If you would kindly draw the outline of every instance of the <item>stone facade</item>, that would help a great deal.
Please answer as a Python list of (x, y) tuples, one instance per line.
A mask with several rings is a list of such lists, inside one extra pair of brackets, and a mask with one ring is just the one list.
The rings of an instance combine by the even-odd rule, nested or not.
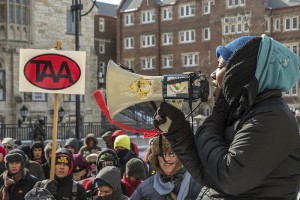
[[(62, 40), (62, 50), (68, 50), (75, 51), (75, 45), (74, 22), (71, 21), (71, 7), (72, 1), (66, 0), (36, 0), (32, 1), (27, 1), (26, 5), (13, 4), (18, 13), (22, 15), (21, 20), (26, 19), (24, 23), (15, 21), (10, 22), (9, 7), (6, 2), (13, 2), (11, 1), (6, 1), (0, 4), (8, 14), (4, 16), (4, 20), (0, 20), (0, 57), (1, 69), (5, 75), (5, 97), (0, 101), (1, 113), (1, 123), (12, 124), (16, 124), (20, 115), (20, 107), (25, 104), (29, 111), (29, 115), (32, 121), (41, 117), (45, 118), (47, 123), (52, 123), (53, 119), (54, 95), (49, 93), (40, 100), (28, 100), (23, 92), (19, 92), (19, 52), (21, 48), (40, 49), (47, 49), (54, 48), (57, 40)], [(92, 94), (97, 88), (97, 59), (94, 48), (94, 17), (98, 10), (95, 6), (88, 15), (81, 17), (80, 34), (79, 40), (80, 50), (86, 52), (86, 79), (84, 100), (81, 104), (81, 113), (84, 121), (100, 121), (100, 112), (96, 104)], [(70, 98), (70, 96), (61, 94), (59, 97), (59, 105), (64, 107), (65, 113), (64, 122), (74, 122), (75, 118), (75, 100)], [(92, 6), (93, 2), (89, 0), (82, 0), (83, 8), (81, 14), (86, 13)], [(28, 123), (29, 118), (27, 118), (24, 124)], [(28, 96), (33, 97), (30, 93)]]

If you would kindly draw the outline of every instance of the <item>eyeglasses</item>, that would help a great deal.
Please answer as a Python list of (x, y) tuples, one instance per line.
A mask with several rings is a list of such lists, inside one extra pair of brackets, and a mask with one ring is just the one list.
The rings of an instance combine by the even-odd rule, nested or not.
[(13, 149), (11, 148), (13, 147), (9, 146), (4, 145), (4, 148), (9, 150)]
[(175, 157), (176, 156), (175, 152), (171, 151), (173, 152), (165, 153), (165, 152), (162, 154), (164, 158), (165, 157), (168, 155), (171, 157)]
[(89, 162), (90, 165), (94, 164), (95, 166), (96, 164), (96, 162)]

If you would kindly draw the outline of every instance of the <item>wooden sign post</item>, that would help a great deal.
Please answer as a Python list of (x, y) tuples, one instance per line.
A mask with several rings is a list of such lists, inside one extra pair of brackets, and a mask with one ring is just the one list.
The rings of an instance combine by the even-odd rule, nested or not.
[(54, 177), (56, 154), (55, 154), (57, 143), (58, 117), (58, 94), (84, 94), (85, 84), (85, 70), (86, 52), (78, 51), (62, 51), (48, 50), (26, 49), (21, 49), (20, 52), (19, 79), (19, 88), (20, 92), (31, 92), (54, 93), (54, 111), (53, 120), (52, 143), (50, 179), (54, 181)]

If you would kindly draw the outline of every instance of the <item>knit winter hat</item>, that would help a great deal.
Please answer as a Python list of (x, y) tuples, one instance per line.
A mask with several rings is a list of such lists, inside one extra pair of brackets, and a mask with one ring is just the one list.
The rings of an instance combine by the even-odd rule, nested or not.
[[(159, 138), (160, 136), (157, 136), (152, 139), (150, 143), (151, 152), (149, 156), (149, 160), (151, 163), (154, 170), (163, 175), (165, 175), (159, 164), (158, 157), (159, 156), (163, 155), (163, 153), (169, 153), (173, 151), (171, 145), (167, 139), (163, 136), (160, 137), (162, 137), (162, 148), (163, 152), (160, 152), (159, 143)], [(176, 173), (179, 169), (183, 168), (183, 167), (182, 163), (178, 160), (174, 169), (174, 173)]]
[(97, 172), (99, 172), (103, 167), (102, 163), (106, 161), (113, 161), (113, 166), (119, 167), (118, 157), (115, 151), (111, 149), (107, 149), (103, 151), (98, 155), (96, 163), (97, 167)]
[(109, 141), (113, 133), (112, 131), (108, 131), (104, 133), (101, 137), (102, 137), (104, 141)]
[(5, 138), (2, 140), (2, 144), (5, 145), (9, 145), (13, 148), (15, 144), (13, 138)]
[(261, 44), (260, 44), (257, 68), (255, 75), (259, 83), (259, 87), (258, 91), (259, 93), (267, 89), (278, 89), (287, 92), (299, 81), (300, 77), (300, 73), (299, 66), (300, 64), (299, 57), (293, 52), (285, 46), (277, 41), (263, 34)]
[(22, 166), (23, 169), (25, 167), (25, 163), (27, 159), (27, 156), (26, 155), (22, 150), (18, 149), (14, 149), (10, 151), (9, 151), (5, 157), (5, 165), (8, 170), (8, 163), (17, 162), (21, 162)]
[(130, 139), (128, 135), (119, 135), (121, 136), (117, 136), (114, 142), (114, 150), (117, 147), (123, 147), (129, 150), (130, 150)]
[(68, 176), (72, 173), (74, 164), (73, 156), (71, 151), (65, 148), (59, 148), (56, 152), (56, 164), (62, 163), (68, 165), (69, 167), (69, 171), (67, 175)]
[(82, 155), (83, 154), (78, 153), (80, 154), (75, 154), (73, 155), (74, 161), (74, 166), (79, 167), (82, 169), (87, 169), (91, 170), (91, 168), (88, 162)]
[(3, 145), (0, 145), (0, 153), (4, 154), (3, 155), (4, 158), (6, 155), (6, 150)]
[(114, 142), (116, 137), (120, 135), (125, 135), (125, 132), (122, 130), (118, 130), (114, 131), (110, 139), (110, 142), (112, 146), (114, 146)]
[(91, 154), (89, 154), (86, 158), (87, 162), (90, 162), (88, 163), (92, 162), (96, 162), (98, 155), (99, 154), (93, 153)]
[(136, 179), (140, 179), (144, 180), (147, 177), (144, 164), (142, 160), (138, 158), (131, 158), (126, 164), (126, 168), (125, 173), (127, 177), (132, 176)]
[(234, 40), (225, 46), (218, 46), (216, 49), (216, 58), (218, 59), (220, 54), (227, 63), (231, 57), (234, 53), (235, 52), (240, 48), (246, 43), (250, 40), (254, 38), (254, 36), (245, 36), (238, 38)]

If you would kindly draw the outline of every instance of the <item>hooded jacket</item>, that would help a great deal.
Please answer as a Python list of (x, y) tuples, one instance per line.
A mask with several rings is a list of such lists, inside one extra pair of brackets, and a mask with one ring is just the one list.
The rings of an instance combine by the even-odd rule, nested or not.
[(75, 150), (75, 154), (77, 154), (79, 150), (79, 141), (75, 138), (71, 138), (67, 139), (64, 146), (66, 147), (67, 146), (72, 146)]
[[(42, 165), (43, 164), (47, 162), (46, 157), (45, 159), (44, 143), (41, 141), (35, 141), (32, 145), (30, 149), (31, 157), (30, 155), (31, 160), (35, 161), (40, 164)], [(37, 160), (34, 158), (33, 153), (34, 148), (41, 148), (42, 150), (42, 152), (41, 159)]]
[[(260, 79), (254, 78), (255, 69), (244, 83), (243, 73), (256, 66), (259, 43), (255, 40), (251, 41), (235, 52), (229, 61), (222, 86), (225, 98), (224, 105), (217, 103), (215, 112), (205, 120), (194, 135), (191, 130), (188, 122), (176, 121), (172, 122), (182, 126), (175, 131), (164, 134), (172, 144), (174, 150), (185, 167), (197, 181), (204, 184), (198, 199), (208, 200), (213, 199), (238, 200), (263, 199), (295, 199), (300, 172), (300, 140), (295, 119), (286, 103), (282, 97), (282, 91), (278, 89), (268, 89), (258, 93)], [(296, 56), (291, 51), (288, 56)], [(281, 54), (277, 50), (275, 54)], [(299, 66), (288, 66), (297, 68)]]
[(100, 198), (102, 197), (97, 196), (93, 199), (106, 200), (104, 199), (111, 200), (126, 200), (129, 198), (122, 194), (121, 185), (121, 176), (120, 171), (117, 167), (113, 166), (106, 166), (98, 173), (94, 181), (94, 182), (98, 180), (98, 179), (102, 180), (107, 183), (112, 187), (113, 191), (112, 195), (104, 197)]
[[(56, 151), (56, 156), (63, 154), (67, 156), (71, 161), (69, 171), (69, 175), (66, 176), (62, 178), (55, 176), (55, 181), (57, 181), (57, 193), (52, 195), (57, 199), (62, 199), (60, 200), (67, 199), (72, 199), (74, 194), (73, 193), (73, 187), (74, 183), (77, 187), (76, 198), (78, 200), (86, 200), (86, 193), (82, 185), (73, 180), (73, 172), (72, 174), (74, 160), (73, 162), (73, 157), (72, 153), (68, 150), (64, 148), (61, 148)], [(41, 187), (41, 188), (45, 187), (45, 186), (49, 180), (47, 179), (40, 182), (36, 183), (35, 187)]]
[[(83, 145), (80, 149), (80, 153), (85, 157), (90, 154), (93, 153), (98, 153), (98, 151), (101, 151), (101, 147), (97, 146), (98, 145), (98, 141), (94, 134), (90, 133), (86, 136), (85, 141), (85, 145)], [(94, 141), (94, 145), (93, 146), (89, 146), (88, 143), (89, 140), (93, 140)]]

